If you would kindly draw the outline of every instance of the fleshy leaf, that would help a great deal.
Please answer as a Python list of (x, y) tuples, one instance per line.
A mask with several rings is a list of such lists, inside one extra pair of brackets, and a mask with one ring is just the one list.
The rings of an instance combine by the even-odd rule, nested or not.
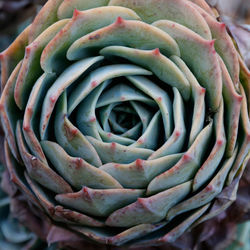
[(57, 14), (57, 10), (60, 5), (63, 1), (64, 0), (48, 0), (47, 2), (40, 11), (34, 20), (30, 28), (29, 35), (29, 43), (33, 42), (35, 39), (37, 37), (45, 30), (51, 25), (57, 21), (58, 21)]
[(120, 163), (130, 163), (134, 161), (139, 158), (143, 159), (147, 159), (154, 151), (153, 151), (149, 149), (130, 147), (124, 146), (120, 144), (112, 142), (113, 143), (107, 143), (99, 141), (92, 137), (88, 136), (85, 136), (88, 140), (93, 146), (97, 152), (103, 163), (103, 164), (111, 162)]
[(149, 98), (140, 91), (136, 89), (131, 87), (124, 83), (119, 83), (105, 91), (99, 98), (97, 103), (96, 108), (99, 108), (108, 105), (112, 103), (122, 102), (129, 101), (137, 101), (150, 105), (154, 106), (155, 104), (152, 99)]
[(184, 104), (180, 94), (176, 88), (173, 88), (174, 92), (173, 113), (174, 118), (175, 128), (172, 134), (165, 143), (152, 154), (149, 158), (150, 159), (155, 159), (164, 156), (177, 153), (182, 152), (182, 148), (184, 144), (186, 132), (184, 116), (185, 116), (184, 111)]
[(161, 238), (158, 240), (161, 242), (173, 242), (185, 232), (193, 223), (207, 211), (210, 205), (208, 202), (208, 204), (198, 209), (190, 216), (181, 223), (176, 227), (169, 232)]
[(61, 206), (57, 205), (54, 199), (50, 198), (42, 188), (26, 174), (25, 176), (32, 190), (35, 194), (45, 211), (56, 221), (61, 222), (72, 225), (73, 224), (79, 225), (83, 225), (97, 227), (103, 227), (104, 225), (105, 224), (98, 220), (86, 215), (73, 210), (68, 209)]
[(25, 53), (21, 68), (19, 73), (15, 87), (15, 91), (14, 95), (17, 106), (22, 110), (24, 109), (28, 99), (29, 95), (34, 83), (37, 79), (42, 73), (42, 70), (40, 64), (40, 57), (42, 52), (44, 48), (48, 43), (56, 34), (60, 30), (66, 25), (69, 20), (65, 19), (67, 20), (62, 20), (57, 22), (52, 25), (41, 34), (31, 43), (25, 48)]
[(141, 135), (137, 141), (129, 146), (130, 147), (141, 148), (145, 148), (154, 150), (157, 149), (158, 143), (160, 136), (160, 129), (159, 131), (160, 124), (160, 120), (161, 116), (160, 115), (160, 111), (158, 111), (153, 117), (150, 122), (145, 132)]
[(73, 125), (67, 117), (67, 99), (65, 91), (61, 96), (58, 102), (57, 106), (54, 126), (55, 136), (59, 145), (64, 148), (64, 150), (72, 156), (79, 157), (84, 159), (91, 164), (98, 167), (102, 165), (100, 158), (95, 149), (89, 142), (85, 136)]
[(143, 195), (144, 190), (129, 189), (93, 189), (85, 187), (82, 190), (76, 193), (60, 194), (55, 197), (58, 202), (63, 204), (74, 208), (80, 211), (85, 212), (92, 215), (99, 216), (106, 216), (119, 208), (131, 203), (139, 197)]
[(167, 84), (177, 88), (180, 92), (185, 100), (188, 100), (190, 95), (190, 87), (188, 82), (185, 76), (173, 62), (163, 55), (162, 55), (158, 49), (150, 50), (152, 51), (135, 49), (121, 46), (110, 46), (101, 50), (99, 54), (106, 56), (118, 56), (126, 59), (134, 63), (144, 67), (149, 70), (157, 76), (161, 80)]
[[(181, 25), (180, 24), (165, 20), (158, 21), (152, 24), (161, 29), (172, 36), (178, 44), (181, 53), (181, 57), (190, 68), (202, 86), (205, 87), (208, 95), (209, 107), (215, 112), (218, 108), (220, 103), (220, 99), (222, 91), (222, 79), (220, 66), (217, 57), (216, 52), (214, 48), (214, 40), (210, 41), (203, 38), (194, 32)], [(214, 93), (218, 93), (215, 96)]]
[(126, 78), (136, 87), (155, 100), (155, 101), (158, 105), (161, 112), (162, 117), (164, 125), (165, 136), (167, 139), (170, 135), (172, 131), (172, 125), (173, 127), (172, 120), (172, 109), (169, 95), (161, 88), (153, 82), (145, 77), (141, 76), (130, 76)]
[(130, 188), (145, 188), (152, 179), (156, 176), (170, 168), (175, 165), (180, 158), (181, 158), (182, 154), (173, 154), (175, 155), (170, 155), (156, 159), (152, 160), (146, 160), (138, 159), (131, 163), (127, 164), (107, 163), (99, 168), (103, 170), (108, 173), (116, 179), (123, 187)]
[(14, 89), (19, 70), (20, 70), (21, 65), (21, 61), (19, 63), (13, 71), (9, 78), (5, 87), (1, 95), (0, 103), (1, 121), (2, 126), (5, 133), (7, 135), (6, 138), (10, 147), (11, 151), (15, 158), (19, 161), (21, 160), (20, 157), (17, 147), (15, 137), (15, 132), (17, 120), (20, 119), (19, 114), (20, 114), (14, 100)]
[(58, 9), (58, 13), (57, 11), (58, 17), (60, 19), (68, 18), (72, 17), (73, 13), (75, 9), (80, 10), (94, 9), (102, 6), (106, 6), (108, 4), (109, 0), (93, 0), (89, 1), (83, 0), (63, 0), (63, 1)]
[(40, 104), (46, 93), (49, 87), (55, 79), (55, 74), (48, 74), (44, 73), (36, 82), (33, 87), (26, 107), (25, 110), (23, 119), (23, 132), (25, 139), (26, 142), (33, 155), (35, 156), (45, 163), (47, 163), (46, 158), (43, 152), (38, 138), (39, 132), (38, 134), (39, 126), (37, 116), (38, 116), (40, 109)]
[(172, 207), (188, 195), (191, 189), (191, 182), (186, 182), (180, 185), (179, 185), (150, 197), (146, 198), (138, 198), (137, 201), (123, 208), (117, 210), (110, 215), (106, 220), (106, 224), (110, 226), (121, 227), (128, 227), (141, 224), (142, 223), (153, 223), (161, 221), (166, 215), (169, 209)]
[(229, 174), (227, 181), (227, 185), (230, 185), (235, 177), (242, 164), (249, 153), (250, 147), (250, 121), (248, 116), (247, 101), (245, 93), (243, 88), (240, 84), (240, 89), (242, 97), (243, 97), (242, 101), (240, 117), (241, 128), (243, 132), (243, 136), (242, 140), (237, 157), (232, 167), (232, 169)]
[(197, 136), (202, 129), (204, 124), (205, 116), (205, 95), (206, 89), (202, 88), (193, 74), (182, 59), (181, 58), (176, 56), (174, 56), (170, 57), (171, 61), (172, 59), (184, 74), (190, 83), (192, 95), (194, 101), (193, 114), (192, 121), (192, 125), (189, 138), (189, 142), (188, 145), (191, 146)]
[(50, 118), (57, 100), (64, 90), (69, 86), (77, 79), (89, 68), (94, 64), (98, 62), (104, 58), (100, 56), (98, 57), (94, 57), (81, 60), (77, 62), (76, 62), (67, 68), (55, 81), (47, 92), (44, 100), (42, 110), (40, 122), (40, 135), (42, 140), (46, 139), (47, 133), (47, 129)]
[(152, 49), (159, 48), (162, 53), (168, 55), (176, 55), (180, 56), (180, 52), (177, 44), (174, 39), (164, 32), (156, 27), (152, 26), (140, 21), (135, 21), (125, 20), (119, 17), (118, 17), (115, 23), (105, 27), (97, 30), (77, 40), (72, 44), (67, 52), (67, 58), (70, 60), (76, 60), (84, 57), (90, 53), (94, 49), (101, 49), (101, 48), (113, 45), (119, 45), (131, 47), (139, 49)]
[(224, 126), (224, 116), (223, 118), (224, 110), (224, 105), (222, 100), (218, 111), (215, 115), (214, 122), (215, 126), (214, 126), (216, 137), (215, 145), (214, 145), (212, 150), (208, 157), (196, 174), (193, 181), (193, 190), (196, 191), (211, 178), (219, 165), (225, 152), (226, 144), (226, 140)]
[(237, 93), (235, 89), (234, 85), (226, 68), (226, 67), (221, 58), (219, 58), (219, 61), (221, 66), (223, 82), (223, 96), (225, 105), (226, 115), (226, 119), (225, 119), (227, 138), (226, 156), (229, 157), (232, 155), (237, 141), (238, 130), (239, 124), (240, 113), (242, 98), (242, 96)]
[(121, 188), (122, 186), (114, 179), (110, 175), (103, 171), (87, 163), (84, 159), (72, 157), (70, 156), (56, 143), (48, 141), (42, 141), (41, 143), (42, 147), (50, 161), (64, 179), (66, 180), (73, 186), (79, 190), (84, 186), (87, 186), (93, 188), (108, 189)]
[(225, 161), (221, 167), (221, 168), (214, 178), (210, 181), (208, 185), (198, 193), (186, 200), (177, 205), (170, 210), (167, 215), (167, 219), (171, 220), (174, 217), (182, 213), (196, 208), (206, 204), (213, 200), (222, 190), (225, 181), (234, 161), (236, 157), (238, 150), (237, 148), (236, 148), (233, 155)]
[(126, 7), (134, 10), (142, 19), (144, 21), (148, 23), (152, 23), (158, 20), (163, 20), (165, 19), (177, 22), (187, 27), (195, 32), (199, 34), (206, 39), (211, 39), (211, 34), (208, 26), (206, 22), (196, 9), (184, 0), (149, 0), (145, 1), (137, 0), (111, 0), (108, 5), (117, 5)]
[[(96, 114), (96, 104), (105, 87), (107, 87), (110, 82), (109, 81), (105, 81), (93, 90), (79, 105), (77, 111), (76, 122), (79, 129), (84, 135), (88, 135), (100, 140), (101, 138), (99, 132), (98, 133)], [(105, 131), (107, 131), (106, 128)]]
[(110, 65), (101, 67), (96, 70), (93, 71), (80, 83), (78, 85), (72, 92), (69, 97), (68, 114), (70, 115), (72, 112), (81, 101), (92, 91), (103, 82), (109, 79), (111, 79), (117, 77), (131, 75), (151, 75), (152, 73), (138, 66), (127, 64), (117, 64), (115, 65)]
[(17, 124), (16, 134), (17, 138), (18, 147), (23, 160), (25, 164), (27, 170), (31, 178), (32, 178), (45, 187), (53, 191), (53, 192), (60, 193), (71, 192), (72, 190), (69, 184), (59, 175), (55, 172), (46, 164), (42, 162), (34, 156), (29, 153), (25, 144), (21, 129), (21, 124), (20, 120)]
[(197, 170), (200, 166), (204, 153), (204, 148), (208, 146), (211, 135), (212, 134), (213, 122), (210, 122), (199, 134), (194, 142), (188, 150), (177, 163), (170, 169), (153, 179), (148, 186), (147, 193), (151, 194), (177, 185), (186, 181), (190, 180), (195, 174)]
[[(41, 65), (44, 71), (47, 72), (61, 71), (68, 63), (66, 57), (66, 53), (68, 49), (72, 44), (75, 41), (83, 36), (88, 34), (96, 30), (111, 24), (115, 21), (117, 17), (121, 17), (125, 19), (132, 19), (138, 20), (139, 18), (136, 13), (129, 9), (122, 7), (111, 6), (105, 7), (96, 8), (81, 12), (77, 10), (74, 11), (73, 17), (69, 23), (55, 36), (44, 50), (42, 54), (41, 61)], [(88, 1), (83, 1), (84, 4)]]
[(215, 18), (210, 15), (205, 11), (201, 8), (197, 7), (196, 5), (192, 5), (193, 7), (197, 9), (204, 18), (206, 21), (210, 29), (212, 34), (212, 38), (215, 39), (215, 44), (214, 44), (216, 51), (222, 58), (225, 64), (226, 65), (232, 79), (234, 85), (238, 87), (239, 79), (239, 65), (238, 60), (237, 51), (234, 46), (233, 42), (226, 30), (226, 25), (223, 23), (218, 22)]
[(10, 76), (14, 70), (23, 58), (25, 52), (25, 48), (28, 44), (28, 35), (30, 30), (30, 26), (28, 26), (16, 39), (9, 47), (0, 54), (1, 66), (1, 90), (2, 92)]

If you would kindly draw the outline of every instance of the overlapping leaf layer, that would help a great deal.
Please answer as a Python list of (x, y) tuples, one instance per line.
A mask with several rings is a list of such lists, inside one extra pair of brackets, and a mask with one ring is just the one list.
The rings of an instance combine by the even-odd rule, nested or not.
[(5, 132), (5, 152), (6, 164), (12, 180), (28, 198), (57, 224), (63, 226), (97, 242), (112, 245), (132, 244), (137, 245), (173, 242), (187, 229), (216, 215), (230, 205), (231, 201), (216, 210), (211, 210), (214, 201), (224, 188), (233, 185), (235, 192), (249, 157), (250, 141), (249, 98), (249, 72), (242, 61), (223, 23), (217, 21), (212, 11), (204, 1), (172, 0), (49, 0), (32, 23), (7, 50), (1, 53), (2, 73), (0, 109), (2, 126)]

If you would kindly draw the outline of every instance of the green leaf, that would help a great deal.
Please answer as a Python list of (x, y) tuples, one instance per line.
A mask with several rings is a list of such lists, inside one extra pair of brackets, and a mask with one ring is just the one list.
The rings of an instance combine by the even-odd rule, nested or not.
[(76, 60), (85, 57), (93, 50), (99, 50), (102, 48), (113, 45), (119, 45), (126, 46), (139, 49), (152, 49), (159, 48), (162, 53), (169, 56), (172, 55), (176, 55), (180, 56), (180, 52), (177, 44), (173, 38), (161, 30), (155, 27), (140, 21), (125, 20), (119, 17), (118, 17), (115, 23), (105, 27), (92, 32), (84, 36), (77, 40), (72, 44), (67, 52), (67, 58), (70, 60)]

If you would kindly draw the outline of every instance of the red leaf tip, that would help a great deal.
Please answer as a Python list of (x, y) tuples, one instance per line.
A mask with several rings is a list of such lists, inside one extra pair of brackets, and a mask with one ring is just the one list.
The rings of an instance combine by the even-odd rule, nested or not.
[(215, 39), (214, 39), (210, 41), (209, 42), (210, 47), (214, 47)]
[(118, 24), (119, 25), (124, 23), (124, 19), (122, 17), (118, 16), (116, 20), (116, 24)]
[(213, 185), (209, 184), (205, 189), (208, 193), (209, 192), (213, 190), (214, 189)]
[(191, 161), (192, 160), (192, 156), (188, 153), (185, 153), (183, 156), (183, 160), (186, 161)]
[(158, 56), (160, 55), (160, 51), (159, 48), (157, 48), (153, 50), (153, 55)]
[(175, 136), (178, 137), (180, 136), (181, 132), (178, 130), (175, 131)]
[(224, 140), (221, 139), (217, 140), (217, 144), (218, 146), (222, 146), (223, 145), (223, 141)]
[(25, 49), (26, 54), (29, 54), (31, 51), (31, 46), (27, 46)]
[(158, 97), (157, 100), (159, 102), (163, 101), (162, 100), (162, 97)]
[(91, 87), (94, 88), (96, 87), (98, 83), (96, 82), (98, 81), (92, 81), (91, 83)]
[(51, 103), (55, 103), (57, 99), (55, 96), (51, 96), (50, 99)]
[(116, 144), (117, 143), (113, 142), (111, 144), (111, 148), (113, 151), (116, 147)]
[(205, 94), (206, 90), (205, 88), (201, 88), (200, 93), (201, 94)]
[(136, 141), (140, 144), (142, 144), (146, 141), (142, 138), (141, 138)]
[(81, 167), (83, 160), (80, 158), (79, 157), (75, 158), (76, 169), (77, 168)]
[(237, 96), (237, 100), (240, 104), (242, 102), (243, 98), (243, 96), (239, 95)]
[(30, 126), (28, 125), (23, 125), (23, 130), (27, 132), (29, 132), (30, 128)]
[(220, 25), (221, 29), (225, 29), (226, 26), (225, 23), (220, 23)]
[(75, 18), (82, 12), (80, 11), (79, 10), (75, 8), (73, 14), (73, 18)]
[(216, 52), (214, 46), (215, 40), (212, 40), (208, 42), (208, 44), (210, 48), (212, 53), (215, 54)]
[(91, 119), (90, 117), (90, 122), (95, 122), (96, 121), (96, 117), (92, 117)]
[(137, 159), (136, 162), (135, 162), (137, 167), (142, 168), (143, 162), (143, 160), (141, 159)]

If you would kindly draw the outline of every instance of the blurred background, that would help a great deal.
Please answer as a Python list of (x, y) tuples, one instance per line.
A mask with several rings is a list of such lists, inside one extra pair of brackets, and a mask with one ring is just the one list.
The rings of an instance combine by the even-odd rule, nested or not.
[(6, 48), (15, 38), (34, 18), (42, 6), (47, 0), (14, 0), (16, 1), (8, 0), (0, 0), (0, 51)]

